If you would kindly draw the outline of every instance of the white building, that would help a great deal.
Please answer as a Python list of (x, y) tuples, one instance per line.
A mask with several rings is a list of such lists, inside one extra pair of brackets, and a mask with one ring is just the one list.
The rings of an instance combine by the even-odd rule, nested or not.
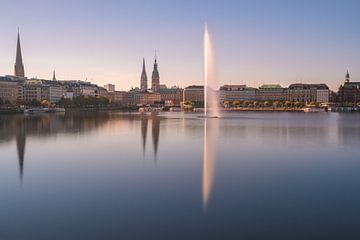
[(109, 92), (115, 92), (115, 85), (111, 84), (107, 84), (103, 86), (105, 87), (104, 88)]

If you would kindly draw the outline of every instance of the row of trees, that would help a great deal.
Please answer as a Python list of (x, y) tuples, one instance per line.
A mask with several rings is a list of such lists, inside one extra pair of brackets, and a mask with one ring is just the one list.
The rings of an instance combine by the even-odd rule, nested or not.
[[(240, 101), (237, 100), (233, 101), (224, 101), (222, 105), (226, 108), (236, 108), (240, 107), (249, 108), (300, 108), (304, 107), (304, 103), (298, 101), (294, 102), (286, 101), (285, 102), (277, 101), (272, 102), (268, 101), (263, 102), (255, 101)], [(199, 107), (203, 107), (203, 103), (202, 105), (197, 104), (194, 102), (189, 101), (185, 101), (182, 105), (184, 110), (187, 110), (192, 111), (194, 108)], [(309, 104), (314, 106), (318, 105), (314, 102), (313, 102)]]
[(195, 108), (203, 108), (204, 106), (204, 102), (202, 101), (184, 101), (182, 104), (183, 109), (186, 111), (191, 111)]
[[(107, 98), (99, 96), (78, 96), (80, 97), (75, 97), (73, 100), (69, 99), (61, 98), (60, 101), (53, 105), (55, 105), (65, 107), (90, 107), (105, 106), (110, 104), (112, 102)], [(43, 100), (41, 101), (34, 99), (30, 101), (26, 101), (19, 99), (17, 100), (15, 104), (13, 104), (9, 101), (8, 100), (4, 101), (4, 100), (0, 98), (0, 106), (4, 106), (4, 105), (13, 107), (18, 106), (19, 106), (42, 107), (40, 106), (47, 107), (51, 105), (51, 103), (47, 100)]]
[[(235, 107), (235, 108), (239, 107), (243, 107), (247, 108), (249, 107), (258, 108), (262, 107), (267, 108), (273, 107), (271, 108), (300, 108), (304, 107), (304, 103), (298, 101), (294, 102), (286, 101), (285, 102), (277, 101), (272, 102), (268, 101), (263, 102), (255, 101), (240, 101), (236, 100), (234, 101), (225, 101), (223, 102), (223, 106), (227, 108)], [(313, 102), (309, 104), (314, 106), (318, 105), (314, 102)]]

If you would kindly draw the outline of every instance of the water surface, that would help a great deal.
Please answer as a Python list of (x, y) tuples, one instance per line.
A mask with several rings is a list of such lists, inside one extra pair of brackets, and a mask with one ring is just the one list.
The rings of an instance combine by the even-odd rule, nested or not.
[(86, 113), (0, 116), (0, 239), (360, 239), (360, 209), (360, 114), (251, 113), (228, 113), (219, 119), (203, 119), (194, 114), (182, 113), (151, 115), (103, 112), (99, 113)]

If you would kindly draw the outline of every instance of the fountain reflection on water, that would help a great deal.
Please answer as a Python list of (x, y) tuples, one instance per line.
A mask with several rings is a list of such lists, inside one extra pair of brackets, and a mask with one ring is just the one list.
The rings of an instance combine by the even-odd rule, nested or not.
[(215, 163), (217, 156), (217, 146), (219, 126), (219, 119), (213, 118), (208, 118), (210, 119), (204, 118), (204, 141), (203, 164), (203, 173), (202, 188), (203, 206), (204, 212), (206, 212), (210, 198), (213, 186), (214, 177), (215, 171)]
[(203, 161), (202, 195), (204, 212), (208, 211), (207, 210), (213, 186), (215, 171), (215, 163), (217, 155), (217, 144), (219, 132), (219, 102), (217, 93), (218, 85), (214, 75), (214, 59), (210, 35), (205, 24), (204, 41), (204, 92), (204, 117), (204, 138)]

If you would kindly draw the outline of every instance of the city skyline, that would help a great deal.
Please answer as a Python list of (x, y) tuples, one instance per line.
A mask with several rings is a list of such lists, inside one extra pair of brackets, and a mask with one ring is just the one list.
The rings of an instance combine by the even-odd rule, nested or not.
[[(2, 54), (0, 61), (0, 75), (12, 75), (15, 61), (16, 39), (16, 29), (20, 27), (22, 53), (26, 76), (50, 79), (55, 68), (58, 79), (87, 79), (99, 85), (110, 83), (116, 84), (118, 90), (127, 90), (133, 87), (138, 87), (140, 75), (139, 65), (144, 56), (150, 63), (154, 56), (154, 49), (158, 50), (158, 60), (161, 65), (161, 83), (169, 86), (176, 85), (184, 86), (203, 83), (202, 56), (202, 30), (204, 22), (207, 21), (214, 40), (217, 68), (217, 76), (220, 84), (245, 84), (256, 87), (268, 83), (279, 83), (285, 87), (295, 82), (314, 83), (327, 83), (332, 90), (337, 90), (344, 79), (344, 73), (348, 67), (353, 80), (358, 80), (357, 64), (360, 60), (360, 48), (356, 42), (360, 34), (356, 26), (358, 3), (354, 1), (326, 3), (321, 1), (292, 4), (284, 2), (270, 4), (262, 1), (258, 4), (245, 1), (241, 4), (231, 1), (221, 8), (217, 10), (218, 3), (211, 2), (204, 6), (199, 3), (186, 4), (176, 1), (169, 3), (158, 1), (152, 4), (142, 1), (117, 3), (112, 2), (111, 6), (93, 1), (87, 6), (83, 6), (80, 1), (75, 4), (73, 9), (66, 8), (67, 1), (60, 3), (44, 1), (21, 2), (25, 8), (15, 15), (8, 14), (18, 5), (14, 3), (4, 3), (5, 17), (9, 20), (0, 24), (3, 30), (3, 36), (0, 40), (0, 50)], [(104, 18), (91, 18), (87, 24), (83, 18), (95, 13), (101, 13)], [(58, 13), (51, 12), (52, 17), (47, 24), (42, 19), (51, 16), (44, 9), (56, 8)], [(227, 15), (220, 19), (213, 16), (216, 11), (227, 11)], [(139, 18), (131, 14), (136, 5), (140, 10)], [(202, 6), (204, 11), (198, 16), (190, 14), (190, 10), (197, 12)], [(181, 12), (189, 14), (189, 18), (178, 20)], [(75, 14), (81, 7), (85, 8), (79, 15)], [(119, 8), (124, 15), (116, 15)], [(69, 14), (69, 19), (59, 18)], [(307, 20), (313, 23), (303, 25)], [(153, 19), (149, 14), (154, 13)]]

